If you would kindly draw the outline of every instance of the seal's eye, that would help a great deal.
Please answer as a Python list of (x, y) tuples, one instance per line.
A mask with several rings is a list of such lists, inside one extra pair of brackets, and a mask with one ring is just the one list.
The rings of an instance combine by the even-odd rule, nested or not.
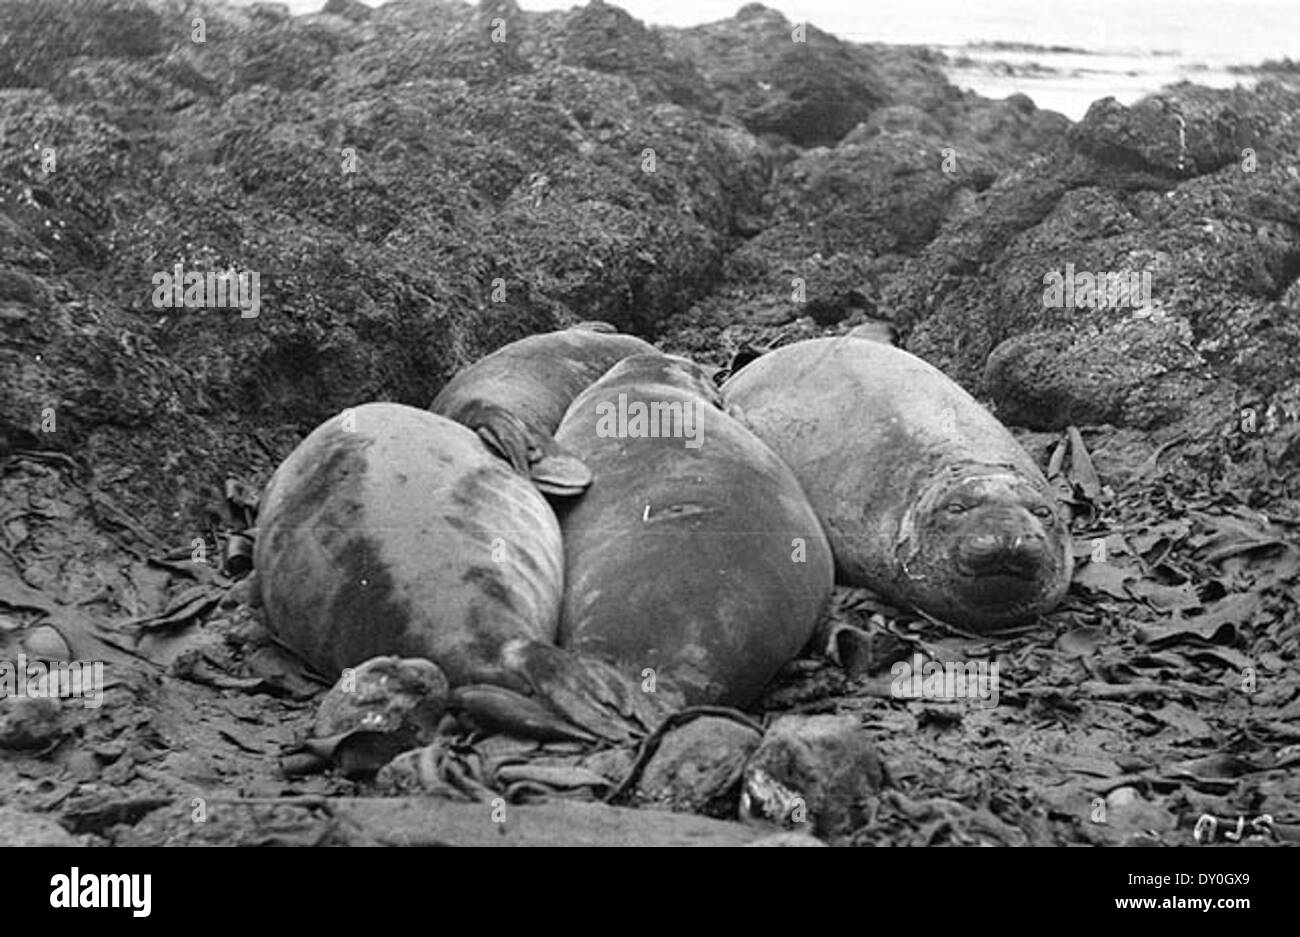
[(967, 511), (967, 506), (959, 502), (949, 502), (945, 508), (946, 512), (951, 515), (959, 515)]

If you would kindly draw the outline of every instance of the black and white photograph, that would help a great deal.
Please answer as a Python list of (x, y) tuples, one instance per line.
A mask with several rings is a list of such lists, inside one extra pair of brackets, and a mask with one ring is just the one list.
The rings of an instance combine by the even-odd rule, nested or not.
[[(1297, 0), (617, 0), (0, 0), (0, 846), (50, 848), (29, 905), (148, 918), (168, 865), (158, 846), (1039, 847), (1116, 859), (1089, 899), (1116, 921), (1135, 908), (1193, 911), (1244, 927), (1258, 881), (1234, 861), (1300, 845), (1300, 10)], [(1055, 860), (1016, 851), (1024, 876)]]

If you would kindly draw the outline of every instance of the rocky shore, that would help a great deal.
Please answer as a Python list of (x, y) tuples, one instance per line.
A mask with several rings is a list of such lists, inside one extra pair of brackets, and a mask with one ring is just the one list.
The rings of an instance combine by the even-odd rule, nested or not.
[[(1103, 100), (1077, 126), (1021, 97), (991, 102), (953, 88), (927, 50), (850, 44), (752, 3), (729, 20), (689, 29), (652, 29), (602, 2), (562, 13), (525, 13), (510, 3), (396, 2), (375, 10), (341, 0), (318, 14), (294, 17), (273, 3), (243, 9), (203, 2), (9, 0), (1, 5), (9, 41), (0, 46), (3, 369), (0, 433), (6, 447), (75, 451), (110, 490), (161, 532), (192, 530), (226, 475), (265, 475), (290, 440), (342, 406), (373, 398), (425, 405), (455, 367), (510, 339), (577, 319), (605, 319), (673, 348), (721, 363), (735, 347), (779, 327), (806, 333), (877, 316), (895, 321), (907, 345), (1001, 405), (1006, 419), (1048, 429), (1073, 420), (1156, 428), (1194, 417), (1214, 395), (1213, 420), (1229, 421), (1237, 404), (1300, 406), (1285, 365), (1300, 356), (1300, 181), (1297, 177), (1300, 95), (1267, 81), (1251, 93), (1179, 87), (1129, 109)], [(1042, 309), (1042, 276), (1070, 261), (1083, 270), (1150, 269), (1159, 315), (1139, 321), (1108, 311)], [(151, 276), (176, 264), (198, 272), (231, 268), (261, 272), (262, 307), (255, 319), (212, 309), (153, 308)]]

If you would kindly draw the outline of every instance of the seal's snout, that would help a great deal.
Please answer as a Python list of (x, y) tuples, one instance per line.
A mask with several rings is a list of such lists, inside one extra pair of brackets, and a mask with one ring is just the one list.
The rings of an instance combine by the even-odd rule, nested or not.
[(958, 554), (961, 566), (974, 575), (1011, 575), (1027, 579), (1035, 577), (1043, 566), (1046, 555), (1046, 544), (1041, 536), (1027, 531), (1005, 529), (978, 532), (968, 536), (959, 543)]

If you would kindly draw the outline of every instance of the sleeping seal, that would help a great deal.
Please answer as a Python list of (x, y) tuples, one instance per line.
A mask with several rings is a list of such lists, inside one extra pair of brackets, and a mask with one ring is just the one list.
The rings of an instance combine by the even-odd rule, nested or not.
[(821, 526), (790, 470), (755, 436), (721, 410), (719, 392), (699, 365), (657, 353), (626, 358), (575, 399), (557, 433), (557, 440), (592, 468), (595, 480), (584, 495), (560, 507), (567, 577), (558, 642), (569, 651), (600, 658), (638, 680), (651, 669), (657, 682), (689, 703), (743, 706), (753, 701), (775, 673), (804, 647), (833, 586), (833, 560)]
[(656, 353), (655, 348), (643, 340), (614, 332), (611, 326), (595, 322), (580, 324), (569, 329), (530, 336), (504, 346), (457, 373), (435, 398), (428, 409), (470, 427), (524, 476), (531, 477), (540, 490), (553, 495), (574, 495), (590, 482), (590, 473), (575, 459), (555, 445), (553, 436), (572, 400), (622, 358), (635, 354)]
[(534, 487), (489, 451), (472, 431), (446, 418), (399, 404), (372, 402), (337, 415), (310, 433), (278, 468), (265, 491), (259, 517), (254, 563), (270, 632), (320, 673), (331, 675), (380, 655), (427, 658), (438, 665), (456, 691), (455, 700), (482, 724), (537, 737), (625, 739), (640, 702), (600, 662), (579, 660), (554, 646), (563, 591), (563, 550), (558, 522), (550, 506)]
[(823, 338), (794, 343), (755, 360), (722, 386), (728, 408), (791, 467), (824, 524), (842, 583), (873, 588), (895, 603), (974, 630), (990, 630), (1031, 620), (1056, 605), (1068, 587), (1073, 560), (1064, 515), (1036, 464), (995, 417), (942, 372), (900, 348), (856, 338)]

